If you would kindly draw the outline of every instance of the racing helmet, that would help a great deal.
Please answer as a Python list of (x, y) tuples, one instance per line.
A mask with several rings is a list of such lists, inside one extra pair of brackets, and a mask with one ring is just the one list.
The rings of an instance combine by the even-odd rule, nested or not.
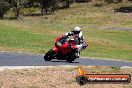
[(77, 26), (77, 27), (74, 28), (73, 31), (75, 34), (79, 34), (81, 30), (81, 28)]

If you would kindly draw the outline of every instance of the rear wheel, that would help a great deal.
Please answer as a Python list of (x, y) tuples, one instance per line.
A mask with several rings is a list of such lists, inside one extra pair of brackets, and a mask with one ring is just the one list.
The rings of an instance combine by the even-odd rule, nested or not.
[(54, 58), (54, 51), (51, 49), (45, 54), (44, 59), (45, 61), (49, 61), (53, 59), (51, 58)]

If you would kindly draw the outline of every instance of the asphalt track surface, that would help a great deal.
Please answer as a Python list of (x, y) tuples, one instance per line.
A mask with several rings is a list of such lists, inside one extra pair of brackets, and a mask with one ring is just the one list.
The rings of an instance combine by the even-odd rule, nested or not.
[(49, 62), (50, 61), (44, 61), (43, 56), (44, 58), (44, 55), (36, 54), (19, 53), (7, 52), (0, 52), (0, 66), (61, 66), (65, 65), (63, 66), (67, 65), (70, 66), (68, 65), (75, 66), (81, 65), (86, 66), (121, 66), (121, 67), (123, 66), (127, 66), (132, 67), (132, 62), (119, 61), (111, 60), (96, 59), (84, 58), (80, 58), (76, 59), (73, 63), (69, 63), (63, 60), (59, 61), (61, 60), (53, 60)]

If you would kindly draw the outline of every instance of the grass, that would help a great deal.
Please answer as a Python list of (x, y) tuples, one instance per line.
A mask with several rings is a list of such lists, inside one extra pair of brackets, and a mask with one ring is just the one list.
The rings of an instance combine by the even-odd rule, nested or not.
[[(54, 37), (53, 35), (47, 34), (44, 35), (36, 34), (30, 32), (19, 30), (16, 29), (18, 28), (10, 28), (2, 26), (0, 28), (1, 29), (0, 32), (0, 45), (12, 47), (21, 48), (25, 48), (38, 50), (40, 49), (44, 50), (44, 48), (48, 48), (47, 49), (50, 47), (44, 47), (46, 46), (50, 46), (53, 44), (51, 43), (50, 43)], [(48, 40), (50, 39), (46, 36), (50, 36), (51, 40)], [(47, 44), (44, 43), (47, 42)]]
[[(38, 16), (30, 17), (23, 17), (22, 20), (0, 20), (0, 50), (15, 51), (29, 52), (36, 53), (46, 53), (49, 49), (53, 47), (55, 40), (56, 37), (59, 36), (64, 33), (71, 30), (72, 27), (77, 26), (77, 25), (82, 26), (82, 30), (84, 34), (85, 39), (89, 42), (89, 46), (86, 50), (82, 51), (81, 56), (84, 56), (98, 58), (109, 58), (127, 60), (132, 60), (132, 53), (131, 55), (132, 49), (132, 31), (122, 30), (112, 30), (104, 29), (96, 27), (97, 26), (116, 27), (125, 27), (127, 28), (132, 27), (130, 18), (132, 17), (130, 14), (132, 13), (116, 13), (112, 10), (117, 7), (114, 3), (114, 8), (112, 8), (113, 4), (107, 6), (97, 7), (92, 6), (88, 3), (83, 3), (81, 4), (73, 4), (70, 9), (59, 10), (59, 12), (55, 13), (55, 15)], [(95, 27), (96, 28), (90, 28), (91, 26)]]
[(129, 57), (127, 58), (132, 58), (131, 56), (132, 48), (131, 43), (132, 45), (132, 34), (131, 36), (132, 32), (130, 31), (131, 32), (127, 31), (123, 31), (119, 30), (121, 31), (111, 30), (105, 30), (91, 29), (91, 30), (89, 29), (87, 36), (85, 33), (86, 37), (87, 39), (88, 37), (89, 45), (89, 50), (84, 52), (83, 54), (88, 55), (92, 57), (96, 56), (97, 57), (104, 56), (102, 57), (109, 58), (124, 58)]

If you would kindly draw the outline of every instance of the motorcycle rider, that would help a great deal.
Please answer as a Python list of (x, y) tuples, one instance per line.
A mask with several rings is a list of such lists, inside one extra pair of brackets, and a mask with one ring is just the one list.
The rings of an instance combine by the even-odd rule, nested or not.
[(83, 47), (83, 42), (84, 38), (80, 27), (76, 26), (78, 27), (76, 27), (71, 31), (64, 34), (63, 37), (66, 37), (73, 36), (75, 40), (76, 44), (76, 45), (78, 49), (76, 53), (76, 56), (79, 57), (80, 56), (80, 52)]

